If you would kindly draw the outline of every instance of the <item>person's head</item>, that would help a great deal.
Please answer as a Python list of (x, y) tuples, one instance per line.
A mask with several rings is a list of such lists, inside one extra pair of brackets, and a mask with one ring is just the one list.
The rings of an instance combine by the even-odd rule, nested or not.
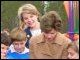
[(71, 57), (75, 58), (77, 57), (73, 57), (76, 55), (74, 54), (79, 54), (78, 48), (74, 42), (71, 44), (69, 44), (68, 49), (68, 58), (73, 58)]
[(2, 33), (3, 32), (4, 33), (5, 32), (8, 36), (9, 34), (9, 30), (10, 29), (7, 28), (3, 29)]
[(1, 36), (1, 57), (5, 57), (9, 47), (11, 44), (11, 39), (6, 33), (2, 33)]
[(40, 27), (42, 31), (43, 33), (44, 31), (45, 38), (49, 40), (53, 40), (55, 37), (58, 31), (60, 31), (62, 25), (60, 16), (58, 14), (56, 11), (51, 11), (47, 13), (41, 17), (40, 23)]
[(33, 28), (36, 24), (37, 21), (38, 23), (38, 19), (40, 15), (40, 14), (36, 7), (34, 5), (30, 4), (25, 4), (21, 6), (18, 10), (18, 16), (21, 22), (20, 21), (21, 27), (22, 27), (24, 28), (25, 24), (28, 28), (29, 27)]
[(21, 52), (23, 52), (25, 48), (25, 44), (27, 39), (26, 34), (23, 30), (18, 27), (15, 28), (11, 31), (10, 35), (12, 42), (13, 45), (15, 50), (20, 53)]

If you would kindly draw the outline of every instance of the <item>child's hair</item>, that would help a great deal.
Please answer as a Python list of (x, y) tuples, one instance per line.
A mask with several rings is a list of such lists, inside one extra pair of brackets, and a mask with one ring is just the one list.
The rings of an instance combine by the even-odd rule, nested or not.
[(1, 36), (1, 44), (3, 44), (7, 46), (10, 46), (11, 44), (11, 40), (10, 35), (9, 37), (6, 33), (2, 33)]
[(79, 52), (77, 45), (76, 46), (75, 42), (71, 42), (73, 43), (68, 44), (67, 49), (72, 48), (75, 52)]
[(17, 41), (25, 41), (27, 37), (26, 36), (26, 32), (25, 32), (21, 29), (18, 27), (14, 28), (11, 32), (10, 35), (12, 42)]
[(22, 15), (21, 17), (22, 13), (26, 13), (25, 12), (29, 14), (40, 15), (39, 11), (37, 9), (34, 5), (30, 4), (25, 4), (21, 6), (18, 10), (18, 16), (21, 21), (21, 19)]

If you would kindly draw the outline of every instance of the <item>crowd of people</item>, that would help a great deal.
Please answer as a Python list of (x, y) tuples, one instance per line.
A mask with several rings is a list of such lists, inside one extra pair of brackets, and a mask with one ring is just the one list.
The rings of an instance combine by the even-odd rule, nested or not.
[[(22, 5), (20, 8), (19, 6), (18, 12), (18, 16), (20, 23), (18, 27), (13, 28), (10, 32), (6, 31), (2, 30), (4, 31), (1, 31), (1, 59), (79, 59), (79, 44), (76, 45), (76, 43), (71, 40), (65, 36), (65, 35), (60, 32), (62, 25), (62, 20), (58, 13), (59, 12), (54, 11), (50, 11), (46, 13), (42, 16), (41, 15), (37, 8), (34, 5), (30, 4), (26, 4)], [(78, 42), (79, 43), (79, 39), (77, 40)]]

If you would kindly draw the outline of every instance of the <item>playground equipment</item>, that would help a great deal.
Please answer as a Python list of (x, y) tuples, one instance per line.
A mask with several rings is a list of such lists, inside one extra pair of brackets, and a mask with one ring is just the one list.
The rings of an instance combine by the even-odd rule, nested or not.
[[(68, 31), (69, 37), (72, 41), (74, 40), (78, 40), (79, 37), (74, 37), (77, 36), (78, 36), (79, 30), (79, 1), (64, 1), (64, 4), (65, 8), (68, 18), (69, 27)], [(75, 36), (75, 34), (76, 34), (76, 35)]]

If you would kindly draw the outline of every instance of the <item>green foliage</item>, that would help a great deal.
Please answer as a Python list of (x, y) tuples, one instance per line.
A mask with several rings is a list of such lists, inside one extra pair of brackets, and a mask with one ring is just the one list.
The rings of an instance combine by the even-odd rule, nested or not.
[[(20, 6), (27, 3), (30, 3), (35, 5), (42, 15), (44, 14), (44, 10), (42, 9), (44, 9), (44, 5), (43, 5), (42, 1), (1, 1), (1, 29), (8, 28), (11, 30), (12, 28), (17, 26), (19, 21), (17, 17), (17, 11)], [(62, 20), (63, 24), (63, 29), (62, 27), (63, 32), (67, 32), (68, 30), (68, 21), (66, 13), (64, 8), (63, 1), (48, 1), (50, 5), (49, 6), (47, 9), (47, 12), (53, 10), (57, 11), (60, 15), (63, 21)]]

